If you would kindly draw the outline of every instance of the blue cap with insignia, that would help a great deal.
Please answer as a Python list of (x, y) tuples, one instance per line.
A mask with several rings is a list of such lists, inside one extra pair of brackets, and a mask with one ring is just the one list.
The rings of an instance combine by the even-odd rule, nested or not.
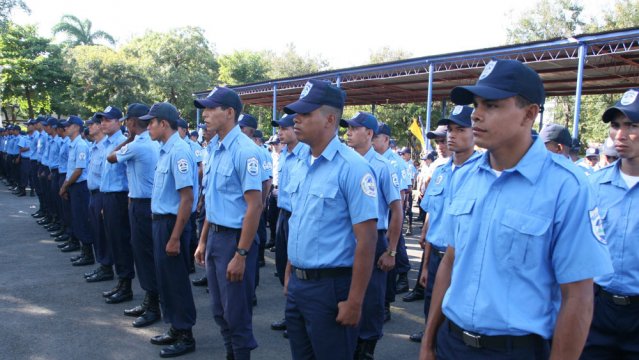
[(122, 114), (121, 110), (116, 107), (112, 106), (108, 106), (101, 112), (96, 113), (96, 116), (110, 120), (115, 119), (120, 120), (121, 117), (122, 119)]
[(554, 141), (567, 147), (572, 147), (573, 141), (571, 136), (568, 130), (564, 126), (557, 124), (548, 124), (543, 127), (539, 134), (542, 140), (546, 143), (550, 141)]
[(451, 111), (449, 117), (439, 120), (437, 124), (438, 126), (443, 125), (447, 125), (453, 123), (465, 128), (470, 128), (472, 125), (471, 119), (471, 115), (474, 109), (472, 107), (461, 105), (456, 105)]
[(149, 120), (154, 118), (158, 118), (160, 120), (166, 120), (172, 123), (177, 123), (179, 116), (178, 111), (175, 106), (167, 102), (160, 102), (152, 105), (147, 115), (139, 117), (140, 120)]
[(433, 131), (428, 131), (426, 135), (427, 139), (445, 138), (447, 134), (447, 126), (445, 125), (440, 125)]
[(84, 123), (82, 119), (79, 116), (71, 115), (67, 120), (59, 124), (59, 126), (63, 127), (67, 127), (70, 125), (77, 125), (81, 128), (83, 127)]
[(236, 116), (241, 113), (243, 106), (239, 96), (235, 91), (229, 88), (223, 87), (216, 87), (203, 99), (198, 99), (194, 100), (195, 107), (200, 108), (214, 108), (222, 106), (226, 107), (230, 107), (235, 110)]
[(538, 74), (530, 67), (517, 60), (491, 60), (485, 67), (478, 80), (475, 85), (469, 86), (459, 86), (454, 88), (451, 92), (451, 98), (454, 103), (460, 105), (472, 104), (475, 96), (488, 100), (499, 100), (508, 98), (519, 95), (534, 104), (543, 105), (545, 101), (545, 93), (542, 81)]
[(350, 126), (355, 127), (365, 127), (372, 130), (377, 133), (378, 129), (378, 121), (376, 117), (370, 113), (366, 112), (359, 112), (349, 120), (343, 120), (345, 119), (340, 120), (340, 126), (346, 128)]
[(120, 121), (126, 120), (133, 117), (134, 118), (138, 118), (145, 115), (149, 112), (150, 108), (146, 105), (141, 103), (134, 103), (129, 105), (127, 111), (126, 115), (120, 118)]
[(324, 105), (332, 106), (339, 109), (343, 109), (346, 97), (345, 92), (328, 81), (312, 79), (306, 83), (297, 101), (284, 107), (284, 111), (288, 114), (298, 113), (305, 114), (309, 113)]
[(245, 113), (240, 115), (238, 123), (241, 127), (247, 127), (255, 129), (257, 129), (258, 125), (257, 119), (253, 116)]
[(277, 120), (273, 120), (271, 123), (273, 127), (292, 127), (294, 124), (294, 119), (296, 115), (297, 114), (288, 114)]
[(379, 122), (377, 132), (376, 130), (375, 135), (383, 134), (389, 136), (390, 138), (391, 134), (391, 130), (390, 127), (386, 124), (382, 122)]
[(179, 118), (177, 122), (177, 126), (182, 128), (187, 129), (188, 127), (188, 123), (183, 118)]
[(613, 120), (619, 114), (621, 114), (628, 118), (631, 122), (635, 123), (639, 122), (639, 88), (634, 88), (625, 92), (620, 100), (613, 106), (609, 108), (603, 113), (602, 118), (603, 122), (609, 122)]

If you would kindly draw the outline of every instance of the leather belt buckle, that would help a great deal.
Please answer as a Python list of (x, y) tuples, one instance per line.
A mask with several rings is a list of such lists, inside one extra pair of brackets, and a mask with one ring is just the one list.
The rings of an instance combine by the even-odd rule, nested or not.
[(309, 278), (307, 274), (304, 270), (296, 268), (295, 271), (295, 273), (298, 279), (304, 280), (308, 280)]
[(467, 331), (463, 331), (462, 334), (462, 339), (465, 345), (470, 347), (477, 348), (481, 348), (480, 339), (481, 339), (481, 335), (473, 334)]
[(625, 306), (630, 305), (631, 302), (629, 297), (628, 296), (616, 295), (612, 295), (612, 299), (614, 304), (616, 305)]

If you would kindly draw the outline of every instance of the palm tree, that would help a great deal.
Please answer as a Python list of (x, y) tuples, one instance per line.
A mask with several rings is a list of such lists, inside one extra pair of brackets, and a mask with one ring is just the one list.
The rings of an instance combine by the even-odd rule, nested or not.
[(65, 33), (69, 39), (67, 41), (71, 46), (86, 45), (94, 45), (96, 40), (102, 39), (113, 45), (115, 44), (115, 39), (109, 34), (101, 30), (93, 32), (91, 31), (92, 23), (89, 19), (83, 21), (72, 15), (63, 15), (61, 21), (52, 28), (53, 34), (56, 35), (59, 33)]

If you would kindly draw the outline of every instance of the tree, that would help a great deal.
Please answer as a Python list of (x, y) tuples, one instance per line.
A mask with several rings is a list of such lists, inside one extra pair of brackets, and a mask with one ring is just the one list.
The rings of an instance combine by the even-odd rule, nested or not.
[(58, 24), (54, 25), (52, 29), (53, 34), (56, 35), (60, 33), (63, 33), (67, 35), (68, 39), (65, 43), (71, 46), (86, 45), (95, 45), (95, 42), (102, 39), (112, 45), (115, 45), (115, 39), (109, 34), (100, 30), (92, 32), (92, 22), (87, 19), (83, 21), (72, 15), (64, 15)]
[(219, 81), (224, 84), (231, 85), (238, 85), (269, 80), (268, 74), (271, 69), (266, 57), (262, 53), (245, 50), (240, 51), (235, 51), (228, 55), (221, 56), (219, 60), (220, 66), (220, 70)]
[(19, 8), (25, 12), (30, 13), (30, 10), (24, 2), (23, 0), (0, 0), (0, 32), (5, 32), (9, 23), (9, 18), (11, 14), (15, 8)]
[(402, 60), (407, 59), (412, 57), (412, 53), (401, 49), (393, 49), (389, 46), (385, 46), (381, 48), (370, 53), (369, 60), (370, 64), (377, 64), (387, 62)]
[(560, 37), (568, 37), (581, 32), (585, 23), (581, 18), (583, 7), (578, 0), (541, 0), (531, 6), (533, 7), (519, 15), (507, 30), (507, 42), (510, 44), (523, 43)]
[(9, 23), (5, 32), (0, 35), (0, 65), (3, 65), (2, 80), (4, 87), (2, 96), (4, 100), (19, 104), (29, 117), (33, 117), (36, 109), (51, 110), (51, 97), (55, 94), (62, 91), (69, 81), (69, 77), (62, 67), (63, 62), (60, 47), (50, 43), (49, 39), (39, 37), (34, 26), (21, 26)]
[(201, 28), (193, 27), (186, 27), (171, 30), (165, 33), (155, 32), (148, 32), (144, 35), (129, 42), (121, 51), (123, 53), (139, 62), (141, 68), (149, 83), (148, 95), (157, 101), (168, 101), (174, 104), (186, 118), (195, 116), (192, 93), (197, 90), (210, 88), (217, 78), (218, 64), (212, 47), (207, 41)]
[(265, 60), (269, 65), (269, 70), (266, 76), (271, 79), (278, 79), (314, 73), (330, 69), (328, 61), (319, 56), (313, 57), (309, 55), (303, 56), (297, 53), (295, 45), (289, 42), (284, 51), (279, 55), (273, 51), (265, 51), (263, 55)]
[(610, 9), (604, 13), (603, 23), (600, 27), (600, 30), (611, 30), (635, 27), (639, 26), (639, 0), (617, 0), (611, 9)]

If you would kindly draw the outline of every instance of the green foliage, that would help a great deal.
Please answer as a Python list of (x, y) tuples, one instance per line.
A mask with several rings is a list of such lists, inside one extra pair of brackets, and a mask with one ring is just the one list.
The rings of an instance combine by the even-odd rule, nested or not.
[(599, 30), (610, 30), (621, 29), (639, 26), (639, 0), (617, 0), (611, 9), (605, 11), (603, 19), (603, 24), (599, 26)]
[(236, 51), (228, 55), (221, 56), (219, 60), (220, 66), (220, 71), (219, 80), (222, 84), (231, 85), (238, 85), (269, 80), (268, 74), (270, 67), (266, 59), (262, 53), (246, 50)]
[(507, 31), (507, 42), (510, 44), (523, 43), (540, 40), (545, 40), (553, 38), (571, 36), (580, 32), (585, 23), (581, 18), (583, 7), (579, 1), (575, 0), (541, 0), (531, 5), (531, 9), (524, 12), (516, 19)]
[(95, 45), (95, 41), (103, 40), (114, 46), (116, 40), (109, 34), (101, 30), (92, 32), (92, 23), (89, 19), (82, 20), (72, 15), (64, 15), (59, 23), (55, 25), (52, 29), (53, 34), (56, 35), (60, 33), (67, 34), (68, 40), (64, 43), (70, 46), (89, 45)]
[(10, 21), (10, 16), (14, 9), (18, 8), (30, 14), (30, 10), (23, 0), (0, 0), (0, 33), (6, 31)]
[(389, 46), (385, 46), (370, 53), (369, 60), (370, 64), (377, 64), (387, 62), (402, 60), (410, 58), (414, 55), (413, 54), (404, 50), (400, 49), (393, 49)]
[(186, 27), (171, 30), (167, 32), (148, 32), (142, 36), (132, 40), (120, 51), (132, 61), (137, 62), (142, 70), (143, 77), (147, 79), (149, 85), (147, 95), (155, 101), (168, 101), (174, 104), (181, 112), (183, 117), (193, 119), (195, 118), (192, 93), (197, 90), (211, 88), (217, 77), (218, 65), (216, 61), (215, 54), (205, 37), (202, 28)]
[(267, 75), (269, 79), (277, 79), (291, 77), (324, 71), (329, 69), (329, 62), (320, 56), (312, 57), (309, 55), (303, 56), (297, 53), (295, 45), (290, 43), (283, 52), (279, 55), (272, 51), (266, 51), (262, 54), (269, 65), (269, 69)]

